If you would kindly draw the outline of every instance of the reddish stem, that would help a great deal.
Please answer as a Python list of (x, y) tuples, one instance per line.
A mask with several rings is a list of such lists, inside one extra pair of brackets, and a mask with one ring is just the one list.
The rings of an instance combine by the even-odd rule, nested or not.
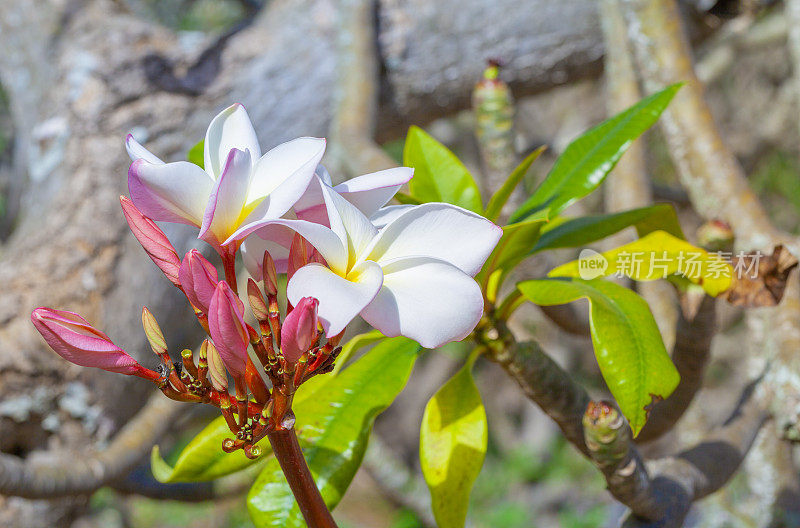
[(235, 264), (236, 252), (236, 242), (222, 248), (221, 257), (223, 264), (226, 282), (227, 282), (235, 294), (238, 295), (238, 290)]
[(298, 504), (301, 512), (309, 528), (338, 528), (321, 496), (308, 467), (297, 439), (294, 428), (273, 431), (268, 435), (274, 454), (280, 465)]

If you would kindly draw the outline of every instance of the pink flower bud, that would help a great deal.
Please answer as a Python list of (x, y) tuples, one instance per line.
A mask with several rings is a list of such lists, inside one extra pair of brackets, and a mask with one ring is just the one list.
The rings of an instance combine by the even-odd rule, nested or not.
[(210, 302), (219, 281), (216, 268), (206, 259), (202, 255), (198, 250), (194, 249), (187, 253), (180, 265), (178, 275), (185, 294), (193, 306), (204, 313), (208, 313)]
[(120, 201), (125, 217), (132, 232), (155, 264), (160, 268), (165, 275), (175, 286), (180, 287), (178, 272), (181, 263), (180, 258), (165, 234), (151, 219), (144, 216), (129, 198), (121, 196)]
[(281, 330), (281, 350), (286, 361), (290, 363), (295, 363), (299, 360), (303, 353), (307, 351), (316, 338), (318, 318), (317, 313), (319, 302), (315, 297), (304, 297), (284, 320)]
[(290, 280), (296, 271), (307, 264), (315, 262), (325, 265), (325, 260), (306, 239), (299, 235), (295, 235), (291, 245), (288, 260), (287, 278)]
[(249, 338), (244, 321), (244, 305), (226, 282), (222, 281), (217, 285), (209, 305), (208, 318), (210, 334), (224, 364), (234, 378), (242, 378), (245, 371)]
[(130, 356), (116, 345), (102, 332), (94, 328), (84, 319), (76, 313), (41, 307), (33, 311), (31, 317), (33, 324), (53, 350), (65, 359), (77, 365), (98, 368), (113, 372), (144, 377), (147, 370), (142, 367)]

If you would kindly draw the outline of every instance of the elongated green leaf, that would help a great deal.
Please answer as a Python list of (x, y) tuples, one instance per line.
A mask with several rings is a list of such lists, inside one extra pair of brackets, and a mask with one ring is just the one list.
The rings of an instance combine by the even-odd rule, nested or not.
[(420, 459), (423, 473), (431, 493), (433, 512), (439, 528), (462, 528), (465, 524), (470, 494), (475, 480), (480, 472), (486, 454), (488, 433), (486, 413), (471, 373), (471, 360), (433, 396), (426, 406), (422, 421), (420, 439)]
[[(181, 452), (173, 468), (161, 457), (158, 445), (154, 446), (151, 453), (151, 469), (156, 480), (163, 483), (208, 481), (240, 471), (258, 462), (247, 458), (241, 450), (229, 454), (222, 451), (221, 447), (223, 439), (234, 437), (222, 417), (214, 420), (195, 437)], [(264, 441), (259, 444), (265, 452), (261, 459), (269, 457), (270, 447), (268, 442)]]
[(545, 145), (535, 150), (530, 154), (513, 170), (511, 174), (499, 189), (492, 195), (486, 208), (484, 216), (490, 220), (495, 221), (499, 217), (502, 210), (509, 198), (527, 173), (533, 163), (541, 154), (546, 149)]
[(596, 126), (571, 143), (560, 157), (546, 178), (527, 201), (511, 216), (511, 221), (516, 222), (545, 207), (550, 207), (551, 216), (555, 216), (572, 203), (582, 198), (599, 186), (631, 143), (635, 139), (654, 124), (682, 84), (675, 84), (642, 100), (628, 109)]
[[(151, 468), (155, 478), (163, 483), (205, 481), (214, 479), (240, 471), (258, 462), (269, 455), (271, 449), (269, 443), (266, 439), (258, 443), (264, 452), (260, 460), (250, 460), (240, 451), (228, 454), (221, 450), (222, 441), (233, 436), (223, 417), (214, 420), (195, 437), (180, 453), (173, 468), (161, 457), (158, 446), (154, 446), (151, 455)], [(353, 353), (384, 338), (380, 332), (374, 330), (356, 336), (344, 345), (338, 359), (333, 374), (316, 376), (301, 386), (295, 396), (294, 401), (295, 409), (301, 408), (304, 401), (313, 397), (325, 398), (323, 390), (326, 386), (341, 370)]]
[[(362, 461), (374, 418), (388, 406), (405, 386), (419, 350), (419, 345), (408, 339), (400, 337), (385, 340), (329, 381), (317, 397), (307, 398), (294, 408), (297, 419), (296, 426), (307, 462), (324, 499), (329, 508), (333, 508), (344, 494)], [(277, 461), (273, 457), (267, 464), (248, 494), (248, 509), (256, 527), (279, 527), (284, 528), (305, 526), (302, 517)]]
[(187, 154), (187, 161), (195, 164), (204, 169), (204, 140), (201, 140), (190, 149)]
[(483, 211), (479, 188), (471, 175), (463, 164), (450, 150), (420, 128), (413, 125), (409, 130), (404, 147), (404, 165), (414, 168), (414, 176), (409, 183), (410, 195), (421, 202), (447, 202), (479, 213)]
[(631, 290), (601, 279), (588, 280), (574, 279), (546, 279), (526, 281), (518, 284), (518, 288), (527, 299), (536, 304), (545, 306), (569, 303), (582, 298), (590, 301), (590, 329), (595, 352), (601, 372), (612, 394), (629, 422), (635, 437), (644, 425), (647, 415), (646, 407), (651, 403), (654, 397), (665, 398), (670, 395), (679, 382), (679, 375), (666, 351), (657, 326), (646, 302)]
[(656, 230), (665, 231), (681, 239), (685, 238), (682, 231), (674, 208), (669, 204), (657, 204), (652, 206), (634, 209), (617, 213), (582, 217), (569, 220), (543, 232), (533, 251), (535, 253), (545, 250), (568, 247), (579, 247), (600, 240), (631, 226), (635, 227), (640, 238)]
[(627, 276), (638, 281), (647, 281), (668, 278), (676, 273), (681, 275), (693, 283), (701, 286), (710, 296), (715, 296), (729, 288), (733, 278), (733, 267), (716, 254), (707, 252), (663, 231), (655, 231), (637, 240), (601, 254), (585, 249), (580, 259), (562, 265), (552, 270), (548, 275), (552, 277), (579, 277), (587, 279), (612, 275)]

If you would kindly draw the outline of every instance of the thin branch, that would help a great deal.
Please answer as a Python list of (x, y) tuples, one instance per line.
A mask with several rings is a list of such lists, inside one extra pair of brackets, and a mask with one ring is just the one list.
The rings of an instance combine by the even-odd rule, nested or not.
[[(626, 37), (625, 23), (618, 0), (602, 0), (599, 5), (606, 51), (605, 58), (605, 75), (608, 115), (615, 115), (636, 103), (642, 98), (634, 65), (634, 60)], [(647, 170), (644, 139), (639, 139), (631, 145), (610, 174), (605, 190), (605, 207), (607, 212), (617, 212), (652, 204), (653, 198)], [(638, 291), (648, 303), (668, 349), (672, 347), (675, 339), (675, 327), (678, 316), (671, 292), (671, 286), (663, 281), (638, 283)], [(613, 238), (615, 245), (631, 241), (620, 234)]]
[(184, 407), (159, 393), (153, 395), (144, 407), (117, 434), (108, 447), (92, 456), (77, 456), (67, 453), (44, 457), (39, 457), (35, 460), (23, 460), (8, 454), (0, 454), (0, 495), (15, 496), (31, 499), (52, 498), (64, 496), (87, 494), (121, 477), (149, 453), (152, 446), (171, 426), (180, 413), (186, 411)]

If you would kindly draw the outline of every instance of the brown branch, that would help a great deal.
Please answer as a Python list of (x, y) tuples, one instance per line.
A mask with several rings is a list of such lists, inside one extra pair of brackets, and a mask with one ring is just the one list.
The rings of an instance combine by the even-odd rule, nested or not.
[(554, 420), (563, 433), (566, 439), (585, 455), (589, 457), (589, 451), (585, 443), (582, 419), (590, 399), (584, 388), (575, 382), (571, 376), (541, 350), (537, 343), (529, 341), (520, 343), (513, 343), (499, 350), (492, 351), (487, 357), (501, 366), (511, 378), (515, 380), (527, 397), (538, 405), (549, 416)]
[(606, 477), (609, 491), (617, 500), (626, 505), (636, 514), (649, 518), (656, 518), (660, 510), (650, 494), (651, 482), (642, 458), (632, 442), (630, 428), (621, 413), (606, 402), (590, 402), (586, 410), (583, 420), (585, 438), (590, 457)]
[(542, 313), (562, 330), (567, 333), (573, 335), (589, 338), (591, 334), (588, 319), (580, 314), (571, 303), (564, 305), (539, 306)]
[(64, 453), (34, 460), (23, 460), (11, 455), (0, 454), (0, 495), (17, 496), (31, 499), (50, 498), (91, 493), (102, 486), (119, 478), (149, 453), (152, 446), (169, 428), (185, 407), (158, 394), (154, 394), (140, 412), (121, 429), (106, 449), (91, 456)]
[(710, 358), (711, 343), (716, 331), (716, 303), (714, 298), (705, 296), (694, 318), (688, 320), (681, 312), (676, 331), (676, 338), (673, 350), (672, 359), (680, 375), (680, 382), (672, 394), (664, 400), (655, 404), (649, 413), (647, 421), (637, 438), (637, 442), (646, 442), (654, 440), (670, 430), (681, 417), (689, 406), (702, 385), (706, 367)]
[(680, 528), (692, 503), (720, 489), (735, 473), (753, 444), (758, 433), (768, 417), (762, 397), (755, 397), (755, 383), (747, 387), (735, 411), (725, 423), (707, 436), (705, 440), (693, 447), (676, 455), (655, 460), (647, 463), (647, 469), (651, 477), (651, 485), (648, 491), (649, 500), (657, 515), (644, 517), (633, 515), (624, 520), (623, 526), (628, 528), (641, 527)]

